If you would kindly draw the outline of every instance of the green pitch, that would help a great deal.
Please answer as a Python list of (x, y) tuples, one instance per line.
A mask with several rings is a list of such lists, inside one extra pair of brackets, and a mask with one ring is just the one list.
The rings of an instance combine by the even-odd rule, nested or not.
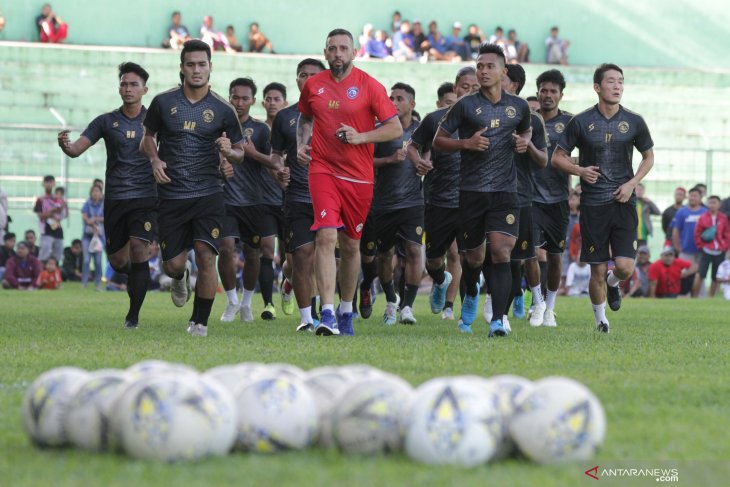
[[(225, 324), (218, 322), (226, 297), (217, 295), (208, 338), (192, 338), (184, 332), (192, 304), (175, 309), (167, 293), (149, 293), (138, 330), (122, 329), (127, 297), (121, 293), (98, 293), (68, 284), (61, 291), (0, 292), (0, 486), (182, 486), (186, 485), (327, 486), (471, 485), (486, 486), (531, 485), (541, 486), (592, 485), (582, 471), (597, 465), (660, 467), (679, 466), (680, 485), (726, 485), (730, 467), (730, 346), (730, 303), (722, 300), (626, 300), (620, 313), (610, 313), (611, 334), (595, 333), (588, 299), (560, 298), (557, 305), (558, 329), (531, 328), (525, 320), (512, 320), (513, 334), (503, 339), (487, 339), (486, 324), (475, 324), (473, 337), (457, 333), (455, 322), (445, 322), (428, 311), (427, 296), (418, 296), (416, 308), (418, 325), (385, 327), (379, 321), (385, 303), (380, 295), (371, 319), (355, 321), (356, 338), (322, 338), (294, 332), (299, 316), (284, 316), (279, 308), (277, 321)], [(153, 358), (183, 362), (203, 370), (221, 364), (247, 361), (288, 362), (306, 369), (329, 364), (367, 363), (399, 375), (416, 385), (436, 376), (463, 374), (518, 374), (534, 380), (550, 375), (565, 375), (585, 383), (600, 398), (608, 416), (607, 441), (594, 462), (549, 468), (514, 460), (469, 470), (429, 467), (413, 463), (404, 456), (370, 459), (346, 457), (334, 451), (311, 450), (274, 456), (236, 454), (187, 465), (146, 464), (120, 455), (95, 455), (69, 449), (40, 451), (30, 445), (21, 426), (20, 407), (25, 387), (42, 372), (56, 366), (73, 365), (92, 370), (110, 367), (124, 368), (140, 360)], [(256, 295), (254, 312), (261, 313), (260, 297)], [(645, 479), (636, 485), (657, 485), (652, 479)]]

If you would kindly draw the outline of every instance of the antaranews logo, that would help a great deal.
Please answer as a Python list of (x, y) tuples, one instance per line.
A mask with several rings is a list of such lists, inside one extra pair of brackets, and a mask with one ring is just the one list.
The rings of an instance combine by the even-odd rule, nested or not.
[(598, 480), (611, 478), (632, 477), (641, 477), (650, 478), (658, 482), (679, 482), (679, 473), (678, 468), (602, 468), (599, 466), (595, 466), (583, 472), (584, 474), (593, 479)]

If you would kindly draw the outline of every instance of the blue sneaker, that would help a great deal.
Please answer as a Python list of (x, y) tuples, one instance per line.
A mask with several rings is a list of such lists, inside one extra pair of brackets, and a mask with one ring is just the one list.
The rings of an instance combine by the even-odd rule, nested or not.
[(339, 331), (340, 336), (354, 336), (353, 323), (353, 313), (343, 313), (339, 314), (337, 327)]
[(513, 317), (519, 319), (524, 319), (525, 317), (524, 299), (524, 295), (522, 294), (514, 298), (513, 305)]
[(477, 292), (476, 296), (471, 296), (467, 294), (464, 299), (461, 310), (461, 318), (464, 324), (471, 326), (471, 324), (475, 321), (477, 313), (479, 295), (480, 287), (477, 283)]
[(467, 325), (460, 320), (459, 319), (458, 329), (461, 333), (472, 334), (473, 334), (473, 331), (470, 325)]
[(328, 336), (337, 335), (340, 333), (337, 326), (337, 322), (333, 313), (329, 310), (323, 310), (321, 315), (321, 319), (315, 330), (316, 335)]
[(445, 306), (446, 294), (447, 289), (452, 281), (452, 275), (448, 271), (444, 271), (444, 281), (438, 286), (435, 282), (432, 286), (429, 300), (432, 313), (437, 314), (441, 312)]
[(509, 333), (503, 324), (501, 320), (493, 320), (490, 324), (489, 332), (488, 337), (498, 336), (505, 336)]

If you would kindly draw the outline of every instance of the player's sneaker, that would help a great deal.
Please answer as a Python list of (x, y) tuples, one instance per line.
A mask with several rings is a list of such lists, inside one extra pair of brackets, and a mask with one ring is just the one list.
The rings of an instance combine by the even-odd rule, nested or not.
[(505, 329), (508, 333), (512, 331), (511, 328), (509, 320), (507, 315), (503, 315), (502, 323)]
[(396, 303), (387, 302), (385, 310), (383, 316), (383, 323), (386, 325), (392, 325), (396, 324), (397, 318), (397, 314), (398, 306), (400, 302), (400, 299), (398, 295), (396, 295)]
[(534, 312), (535, 306), (533, 305), (532, 304), (528, 310), (527, 317), (528, 321), (529, 320), (531, 319)]
[(285, 315), (289, 315), (293, 314), (294, 308), (294, 303), (292, 298), (292, 294), (293, 288), (288, 279), (285, 277), (282, 282), (280, 286), (281, 302), (282, 310)]
[(597, 331), (603, 333), (609, 333), (609, 323), (605, 322), (600, 322), (596, 327)]
[(245, 322), (253, 322), (254, 320), (251, 307), (242, 304), (239, 309), (240, 321)]
[(509, 331), (505, 327), (502, 320), (495, 320), (490, 323), (490, 326), (488, 336), (491, 337), (495, 336), (500, 337), (508, 335)]
[(189, 321), (188, 324), (187, 331), (186, 329), (187, 333), (192, 334), (194, 330), (196, 325), (194, 321)]
[(472, 334), (473, 334), (473, 331), (470, 325), (467, 325), (460, 319), (458, 323), (458, 329), (461, 333)]
[(444, 320), (454, 320), (455, 318), (452, 308), (444, 308), (444, 309), (441, 315), (441, 319)]
[(483, 316), (486, 322), (486, 323), (490, 323), (492, 320), (493, 315), (492, 306), (492, 301), (491, 294), (487, 294), (486, 297), (483, 309)]
[(340, 313), (337, 319), (337, 327), (339, 331), (340, 336), (354, 336), (353, 321), (353, 313)]
[(359, 303), (359, 312), (363, 319), (367, 319), (371, 316), (372, 312), (372, 300), (373, 294), (371, 289), (363, 289), (361, 286), (359, 289), (360, 296)]
[(182, 307), (190, 298), (192, 294), (192, 289), (190, 283), (190, 276), (191, 266), (190, 261), (186, 261), (185, 269), (183, 277), (180, 279), (172, 279), (171, 286), (171, 297), (173, 302), (176, 307)]
[(544, 320), (544, 316), (546, 309), (546, 305), (543, 301), (542, 303), (536, 304), (533, 312), (530, 318), (529, 322), (531, 327), (537, 327), (542, 326)]
[(225, 310), (220, 319), (220, 321), (225, 322), (233, 322), (239, 309), (239, 303), (233, 304), (229, 302), (226, 306)]
[(432, 313), (436, 314), (441, 312), (444, 307), (446, 299), (446, 293), (449, 286), (452, 281), (452, 275), (448, 271), (444, 271), (444, 281), (440, 284), (433, 283), (429, 299)]
[(513, 303), (513, 317), (519, 319), (525, 319), (524, 298), (524, 293), (514, 298)]
[(301, 323), (296, 329), (297, 332), (314, 332), (315, 329), (314, 324), (310, 323)]
[(272, 320), (276, 319), (276, 313), (274, 305), (272, 303), (268, 303), (265, 307), (263, 312), (261, 314), (261, 318), (264, 320)]
[(476, 296), (471, 296), (468, 294), (466, 295), (462, 304), (461, 313), (461, 317), (464, 324), (471, 326), (475, 319), (477, 314), (479, 294), (480, 288), (479, 284), (476, 285), (477, 291)]
[(208, 337), (207, 336), (207, 326), (200, 324), (196, 324), (195, 326), (194, 324), (192, 331), (190, 332), (192, 336)]
[(134, 329), (138, 328), (138, 321), (129, 319), (126, 319), (124, 325), (125, 329)]
[(543, 322), (542, 326), (547, 327), (557, 327), (554, 310), (550, 309), (546, 309), (544, 316)]
[(404, 306), (400, 311), (400, 323), (408, 325), (415, 325), (417, 322), (416, 318), (414, 317), (412, 308), (408, 306)]
[(323, 310), (321, 315), (321, 319), (315, 330), (316, 335), (329, 336), (335, 335), (339, 335), (339, 331), (337, 326), (337, 322), (333, 312), (330, 310)]
[(620, 309), (622, 300), (621, 293), (619, 287), (613, 287), (607, 284), (607, 298), (608, 304), (611, 310), (616, 311)]

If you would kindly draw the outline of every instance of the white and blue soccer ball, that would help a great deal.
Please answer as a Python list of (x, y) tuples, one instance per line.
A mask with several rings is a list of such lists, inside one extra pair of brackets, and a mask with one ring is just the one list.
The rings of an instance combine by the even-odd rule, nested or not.
[(351, 381), (351, 377), (339, 367), (319, 367), (308, 371), (305, 379), (305, 383), (309, 388), (315, 401), (319, 417), (319, 434), (317, 443), (324, 448), (333, 448), (336, 446), (332, 429), (332, 412), (334, 408), (336, 400), (342, 391)]
[(533, 382), (525, 378), (514, 375), (499, 375), (491, 376), (489, 380), (495, 388), (498, 405), (502, 419), (502, 428), (501, 441), (498, 442), (497, 452), (495, 453), (494, 460), (504, 459), (516, 452), (516, 447), (509, 431), (511, 420), (517, 405), (517, 401), (520, 396), (525, 394), (534, 387)]

